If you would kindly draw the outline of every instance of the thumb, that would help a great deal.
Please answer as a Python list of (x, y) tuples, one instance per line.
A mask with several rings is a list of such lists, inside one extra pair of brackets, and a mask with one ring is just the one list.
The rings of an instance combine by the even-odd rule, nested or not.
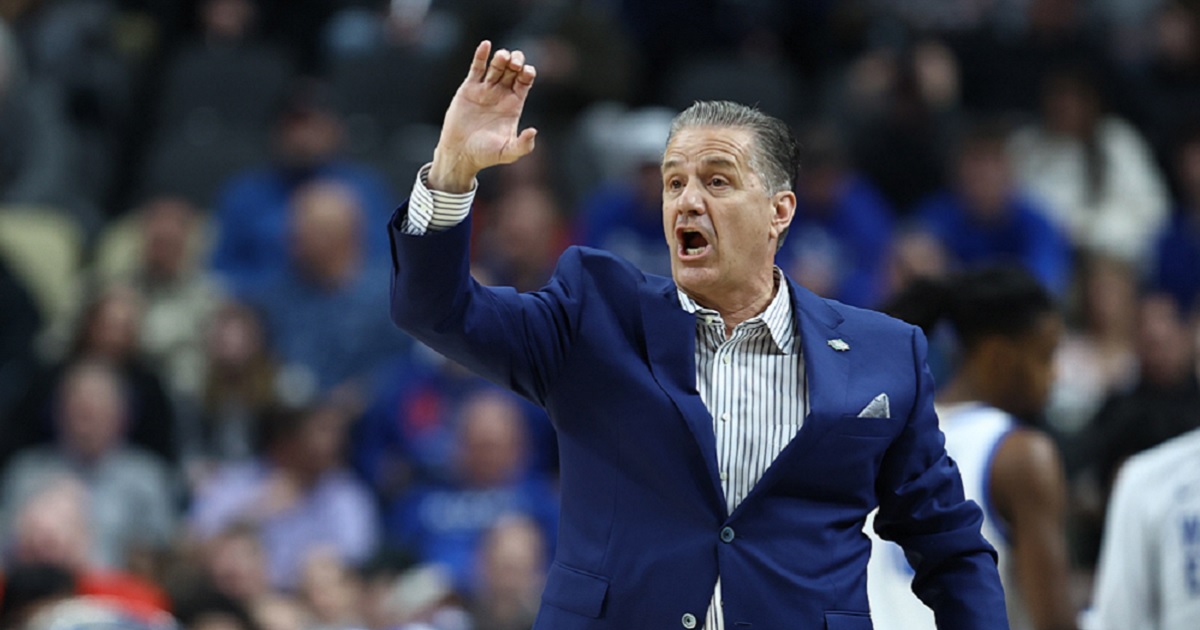
[(513, 147), (513, 153), (512, 157), (514, 160), (523, 157), (533, 151), (535, 147), (535, 142), (537, 131), (535, 128), (527, 128), (519, 134)]

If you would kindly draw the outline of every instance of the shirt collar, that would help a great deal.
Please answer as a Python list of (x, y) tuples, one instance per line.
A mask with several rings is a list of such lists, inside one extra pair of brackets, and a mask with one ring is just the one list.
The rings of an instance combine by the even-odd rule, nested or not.
[[(783, 353), (788, 354), (792, 353), (795, 343), (795, 330), (792, 305), (788, 283), (780, 268), (776, 265), (774, 272), (777, 289), (773, 298), (764, 311), (746, 322), (761, 322), (765, 324), (777, 348)], [(681, 306), (686, 312), (698, 315), (698, 322), (705, 323), (722, 320), (717, 311), (703, 307), (681, 289), (676, 287)]]

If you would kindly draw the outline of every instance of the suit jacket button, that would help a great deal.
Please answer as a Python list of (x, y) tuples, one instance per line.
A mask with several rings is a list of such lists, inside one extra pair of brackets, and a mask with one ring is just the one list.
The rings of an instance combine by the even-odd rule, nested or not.
[(682, 626), (686, 629), (691, 630), (697, 627), (697, 618), (691, 613), (685, 613), (682, 617)]
[(720, 539), (725, 543), (731, 543), (735, 538), (735, 534), (734, 530), (730, 527), (726, 527), (721, 530), (720, 535)]

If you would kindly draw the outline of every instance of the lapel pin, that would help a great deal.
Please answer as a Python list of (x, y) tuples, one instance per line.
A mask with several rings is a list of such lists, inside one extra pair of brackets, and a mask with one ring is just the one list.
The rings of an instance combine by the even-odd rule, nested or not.
[(841, 339), (831, 339), (826, 343), (834, 350), (840, 352), (846, 351), (850, 349), (850, 345)]

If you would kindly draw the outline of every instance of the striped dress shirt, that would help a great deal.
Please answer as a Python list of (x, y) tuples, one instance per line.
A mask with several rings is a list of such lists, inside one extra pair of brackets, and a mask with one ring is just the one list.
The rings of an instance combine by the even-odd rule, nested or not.
[[(738, 324), (727, 338), (723, 318), (715, 311), (700, 306), (681, 290), (678, 297), (684, 310), (696, 314), (697, 327), (695, 352), (698, 390), (712, 417), (721, 483), (729, 513), (733, 512), (800, 428), (806, 412), (804, 373), (788, 286), (777, 267), (775, 273), (777, 291), (763, 314)], [(719, 577), (703, 628), (710, 630), (725, 630)]]
[[(737, 325), (728, 337), (719, 312), (698, 305), (691, 297), (679, 290), (681, 308), (697, 316), (695, 354), (697, 388), (712, 417), (721, 482), (729, 514), (747, 496), (769, 466), (799, 430), (806, 412), (805, 375), (789, 290), (780, 269), (775, 268), (776, 293), (763, 313)], [(461, 222), (468, 215), (474, 196), (474, 184), (470, 192), (459, 194), (428, 190), (427, 181), (430, 165), (421, 168), (410, 199), (408, 215), (400, 230), (412, 236), (447, 229)], [(719, 577), (703, 628), (710, 630), (724, 630)]]

